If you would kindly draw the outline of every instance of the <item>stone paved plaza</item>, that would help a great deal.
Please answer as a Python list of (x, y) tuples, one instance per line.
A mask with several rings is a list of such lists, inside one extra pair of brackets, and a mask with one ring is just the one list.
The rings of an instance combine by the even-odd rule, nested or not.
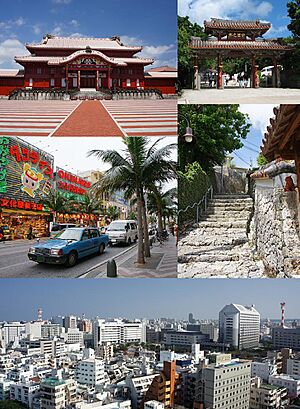
[(216, 89), (206, 89), (197, 90), (185, 89), (179, 97), (178, 102), (181, 104), (276, 104), (276, 105), (292, 103), (300, 103), (300, 89), (267, 88), (260, 88), (256, 89), (250, 88), (228, 88), (220, 90)]

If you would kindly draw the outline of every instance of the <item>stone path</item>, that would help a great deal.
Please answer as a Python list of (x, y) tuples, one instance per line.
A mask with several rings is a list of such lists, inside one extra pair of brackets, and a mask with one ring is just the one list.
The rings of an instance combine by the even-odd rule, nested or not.
[(198, 90), (184, 89), (178, 100), (179, 104), (271, 104), (276, 105), (292, 103), (293, 104), (299, 102), (300, 94), (300, 89), (267, 88), (260, 88), (256, 89), (250, 88), (226, 88), (221, 90), (215, 89), (204, 89)]
[(72, 136), (79, 137), (83, 136), (92, 137), (92, 136), (99, 137), (107, 136), (112, 137), (122, 137), (124, 134), (113, 119), (101, 102), (96, 100), (87, 100), (82, 102), (60, 126), (51, 136)]
[(250, 247), (247, 232), (248, 227), (253, 207), (253, 199), (246, 195), (216, 195), (209, 203), (207, 211), (202, 217), (199, 223), (195, 225), (184, 237), (180, 239), (178, 246), (178, 278), (255, 278), (264, 277), (262, 261), (254, 261), (254, 256)]

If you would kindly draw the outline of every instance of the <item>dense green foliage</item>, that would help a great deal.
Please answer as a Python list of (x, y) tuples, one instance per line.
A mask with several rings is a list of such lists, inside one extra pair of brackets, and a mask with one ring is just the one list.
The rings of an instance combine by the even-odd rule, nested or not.
[(261, 152), (257, 158), (257, 163), (259, 166), (260, 167), (268, 163), (267, 159), (262, 155), (262, 154)]
[[(179, 142), (178, 146), (179, 164), (179, 169), (184, 172), (185, 166), (189, 163), (198, 162), (201, 166), (203, 170), (208, 171), (215, 165), (221, 165), (224, 161), (226, 155), (242, 147), (242, 139), (246, 138), (250, 128), (247, 115), (242, 113), (238, 109), (239, 105), (181, 105), (179, 108)], [(184, 138), (185, 130), (187, 124), (186, 119), (188, 120), (193, 131), (194, 138), (192, 143), (187, 143)]]
[[(201, 200), (207, 191), (210, 185), (210, 178), (206, 172), (202, 168), (199, 163), (196, 162), (186, 165), (186, 172), (178, 172), (178, 209), (185, 209), (186, 207), (198, 202)], [(181, 212), (179, 215), (179, 227), (183, 223), (195, 220), (196, 208), (192, 209), (188, 209), (185, 213)]]

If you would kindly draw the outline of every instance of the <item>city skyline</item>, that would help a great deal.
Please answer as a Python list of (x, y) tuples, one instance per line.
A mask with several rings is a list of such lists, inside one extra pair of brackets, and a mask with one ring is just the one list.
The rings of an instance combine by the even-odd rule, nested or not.
[[(167, 279), (159, 281), (155, 279), (147, 280), (146, 286), (143, 279), (125, 280), (111, 280), (39, 279), (32, 280), (24, 279), (6, 279), (1, 282), (0, 321), (28, 321), (37, 319), (37, 309), (42, 307), (44, 318), (48, 319), (56, 315), (75, 315), (80, 316), (84, 313), (88, 318), (98, 317), (159, 318), (163, 317), (179, 319), (186, 319), (191, 311), (196, 319), (217, 319), (219, 311), (226, 305), (232, 303), (247, 305), (254, 304), (262, 318), (281, 319), (280, 302), (286, 301), (286, 319), (296, 319), (300, 317), (299, 311), (298, 288), (294, 285), (294, 281), (260, 279), (262, 280), (200, 280), (195, 282)], [(11, 303), (15, 298), (18, 302)]]

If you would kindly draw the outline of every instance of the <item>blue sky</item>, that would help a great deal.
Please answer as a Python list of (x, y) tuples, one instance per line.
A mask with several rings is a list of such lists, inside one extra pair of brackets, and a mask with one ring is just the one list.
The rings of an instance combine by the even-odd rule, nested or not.
[(174, 65), (176, 61), (177, 17), (176, 0), (153, 0), (149, 1), (137, 0), (111, 0), (107, 1), (101, 0), (46, 0), (42, 1), (26, 0), (1, 0), (0, 29), (0, 68), (14, 68), (13, 59), (14, 55), (23, 55), (27, 52), (22, 44), (30, 42), (39, 42), (46, 33), (55, 34), (61, 36), (108, 37), (119, 34), (126, 45), (144, 45), (143, 55), (157, 60), (156, 65), (170, 64)]
[(287, 15), (287, 0), (202, 0), (178, 0), (178, 11), (179, 15), (184, 16), (188, 15), (191, 21), (196, 22), (202, 26), (205, 19), (208, 20), (213, 17), (215, 18), (236, 19), (259, 19), (262, 21), (271, 22), (272, 27), (264, 37), (285, 37), (290, 35), (290, 33), (287, 29), (287, 25), (290, 20)]
[(237, 280), (207, 279), (197, 279), (191, 280), (179, 279), (55, 279), (0, 279), (0, 320), (28, 320), (36, 318), (38, 308), (42, 307), (45, 319), (55, 315), (80, 314), (84, 313), (89, 317), (101, 316), (106, 317), (150, 318), (163, 317), (187, 318), (189, 312), (193, 312), (196, 319), (217, 318), (219, 310), (225, 305), (232, 302), (248, 305), (254, 304), (263, 317), (280, 319), (280, 302), (286, 301), (286, 318), (300, 318), (300, 301), (299, 296), (300, 280), (276, 279), (241, 279)]
[(270, 124), (270, 118), (274, 117), (273, 110), (275, 105), (265, 104), (247, 104), (245, 105), (240, 105), (239, 110), (244, 113), (248, 114), (249, 117), (249, 121), (252, 125), (246, 139), (242, 141), (244, 145), (243, 148), (232, 153), (234, 163), (238, 166), (243, 167), (249, 168), (251, 164), (255, 167), (257, 164), (256, 160), (258, 156), (263, 136), (266, 131), (267, 126)]

